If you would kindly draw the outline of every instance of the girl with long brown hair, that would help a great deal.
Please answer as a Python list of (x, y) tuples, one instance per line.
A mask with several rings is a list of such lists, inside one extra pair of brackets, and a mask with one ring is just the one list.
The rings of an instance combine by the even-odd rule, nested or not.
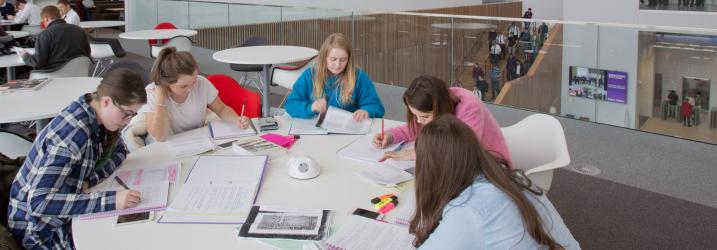
[(373, 84), (368, 74), (355, 66), (350, 43), (343, 34), (335, 33), (326, 38), (322, 45), (316, 62), (316, 66), (303, 72), (294, 84), (291, 94), (287, 97), (286, 110), (289, 115), (294, 118), (311, 118), (317, 114), (325, 112), (328, 106), (334, 106), (354, 113), (353, 118), (358, 121), (370, 118), (379, 118), (384, 116), (384, 108)]
[(484, 149), (467, 125), (452, 115), (448, 114), (439, 117), (422, 128), (416, 143), (417, 154), (415, 184), (416, 198), (416, 211), (409, 228), (410, 232), (416, 236), (414, 245), (423, 249), (581, 249), (547, 197), (519, 170), (509, 170)]
[(173, 46), (162, 50), (158, 57), (151, 75), (152, 82), (146, 87), (148, 98), (147, 105), (143, 106), (139, 113), (145, 113), (147, 129), (150, 136), (149, 141), (164, 141), (169, 136), (204, 126), (205, 118), (208, 108), (217, 114), (221, 119), (235, 124), (241, 128), (248, 128), (250, 120), (245, 116), (240, 116), (231, 108), (226, 105), (218, 96), (218, 91), (208, 79), (202, 76), (198, 75), (199, 67), (191, 53), (183, 51), (178, 51)]
[[(414, 141), (422, 126), (445, 114), (452, 114), (469, 126), (480, 140), (484, 148), (500, 159), (506, 162), (508, 167), (512, 167), (512, 163), (508, 149), (500, 128), (492, 114), (478, 98), (470, 91), (460, 87), (449, 87), (445, 82), (438, 78), (430, 76), (420, 76), (413, 80), (402, 96), (407, 109), (407, 124), (388, 129), (382, 139), (380, 132), (374, 136), (374, 146), (383, 148), (392, 143)], [(393, 158), (399, 160), (415, 160), (415, 152), (413, 148), (406, 148), (402, 151), (386, 153), (387, 158)]]
[(143, 80), (139, 74), (127, 69), (116, 69), (108, 73), (102, 80), (95, 92), (82, 95), (63, 110), (40, 132), (17, 175), (11, 187), (8, 221), (8, 226), (15, 239), (26, 249), (73, 249), (70, 231), (72, 217), (83, 214), (130, 208), (137, 206), (141, 194), (135, 190), (87, 192), (88, 188), (94, 186), (112, 174), (126, 158), (128, 151), (118, 132), (125, 126), (147, 100)]

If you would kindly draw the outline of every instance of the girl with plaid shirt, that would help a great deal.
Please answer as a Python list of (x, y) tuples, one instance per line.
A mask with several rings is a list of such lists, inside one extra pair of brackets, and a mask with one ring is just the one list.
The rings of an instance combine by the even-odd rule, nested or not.
[(143, 81), (140, 75), (128, 69), (117, 69), (110, 72), (105, 76), (95, 92), (86, 94), (80, 97), (59, 113), (39, 134), (11, 187), (8, 220), (8, 225), (13, 236), (26, 249), (74, 249), (71, 234), (71, 218), (83, 214), (135, 207), (139, 202), (140, 193), (134, 190), (95, 192), (87, 192), (88, 188), (97, 184), (112, 174), (126, 157), (128, 150), (119, 135), (119, 130), (125, 126), (147, 100)]

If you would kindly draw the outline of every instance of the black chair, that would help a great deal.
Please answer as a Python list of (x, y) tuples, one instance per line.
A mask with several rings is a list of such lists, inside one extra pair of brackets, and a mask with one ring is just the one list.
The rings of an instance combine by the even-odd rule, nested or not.
[(126, 54), (120, 43), (117, 39), (107, 38), (96, 38), (90, 37), (90, 42), (91, 57), (96, 61), (96, 65), (94, 70), (92, 76), (102, 75), (103, 71), (107, 69), (114, 61), (113, 57), (123, 58)]
[(126, 59), (122, 59), (110, 65), (100, 76), (103, 77), (109, 72), (115, 69), (122, 68), (124, 68), (129, 69), (138, 73), (142, 76), (145, 86), (149, 84), (150, 80), (150, 74), (148, 70), (144, 67), (143, 67), (139, 64), (137, 62)]
[[(229, 64), (230, 68), (235, 71), (244, 73), (239, 80), (239, 84), (244, 84), (244, 81), (247, 80), (247, 73), (256, 73), (258, 76), (259, 85), (252, 81), (253, 87), (259, 90), (259, 92), (263, 95), (262, 89), (260, 84), (264, 84), (265, 81), (268, 81), (268, 79), (262, 79), (263, 65), (239, 64)], [(236, 47), (243, 47), (258, 46), (269, 45), (267, 38), (256, 36), (252, 36)]]

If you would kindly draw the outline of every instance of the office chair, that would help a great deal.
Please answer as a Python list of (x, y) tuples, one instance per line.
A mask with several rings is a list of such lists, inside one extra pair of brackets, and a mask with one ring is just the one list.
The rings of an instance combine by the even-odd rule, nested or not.
[(244, 115), (250, 118), (261, 117), (261, 95), (246, 89), (237, 83), (234, 79), (227, 75), (221, 74), (208, 75), (207, 78), (219, 92), (218, 96), (225, 104), (233, 109), (237, 115), (240, 115), (242, 111), (242, 107), (245, 103), (244, 111)]
[(314, 66), (316, 55), (314, 57), (295, 66), (277, 66), (272, 68), (271, 77), (271, 82), (273, 86), (280, 86), (288, 89), (289, 90), (285, 95), (280, 103), (279, 107), (282, 107), (288, 96), (291, 92), (296, 81), (302, 75), (304, 71)]
[(97, 61), (97, 62), (93, 71), (92, 76), (98, 76), (102, 74), (114, 61), (113, 57), (117, 57), (120, 58), (125, 57), (126, 53), (117, 39), (107, 38), (90, 38), (90, 43), (91, 57)]
[(90, 58), (85, 56), (78, 56), (56, 69), (52, 69), (32, 70), (30, 73), (29, 79), (50, 78), (75, 77), (89, 77), (89, 72), (90, 66), (92, 62)]
[[(244, 84), (248, 73), (253, 73), (257, 75), (257, 78), (253, 79), (250, 81), (255, 88), (258, 89), (261, 95), (268, 94), (262, 92), (261, 84), (264, 84), (264, 79), (262, 79), (263, 65), (239, 64), (229, 64), (230, 68), (235, 71), (243, 73), (239, 81), (239, 84)], [(262, 37), (254, 36), (250, 37), (237, 47), (244, 47), (257, 46), (270, 45), (267, 39)], [(258, 78), (258, 84), (257, 84), (256, 80)], [(265, 80), (268, 81), (268, 79)]]

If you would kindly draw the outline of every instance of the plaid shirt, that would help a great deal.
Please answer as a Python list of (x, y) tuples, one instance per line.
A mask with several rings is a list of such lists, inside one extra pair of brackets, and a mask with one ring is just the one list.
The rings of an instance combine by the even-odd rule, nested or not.
[(102, 133), (95, 113), (88, 103), (89, 96), (85, 95), (69, 105), (43, 129), (34, 142), (27, 158), (11, 186), (8, 219), (8, 225), (15, 239), (26, 249), (73, 249), (70, 223), (73, 216), (90, 213), (114, 210), (116, 192), (112, 191), (105, 192), (83, 193), (82, 188), (85, 183), (92, 187), (113, 173), (128, 153), (125, 144), (120, 140), (112, 156), (103, 167), (96, 169), (96, 164), (102, 155), (102, 144), (107, 138)]

